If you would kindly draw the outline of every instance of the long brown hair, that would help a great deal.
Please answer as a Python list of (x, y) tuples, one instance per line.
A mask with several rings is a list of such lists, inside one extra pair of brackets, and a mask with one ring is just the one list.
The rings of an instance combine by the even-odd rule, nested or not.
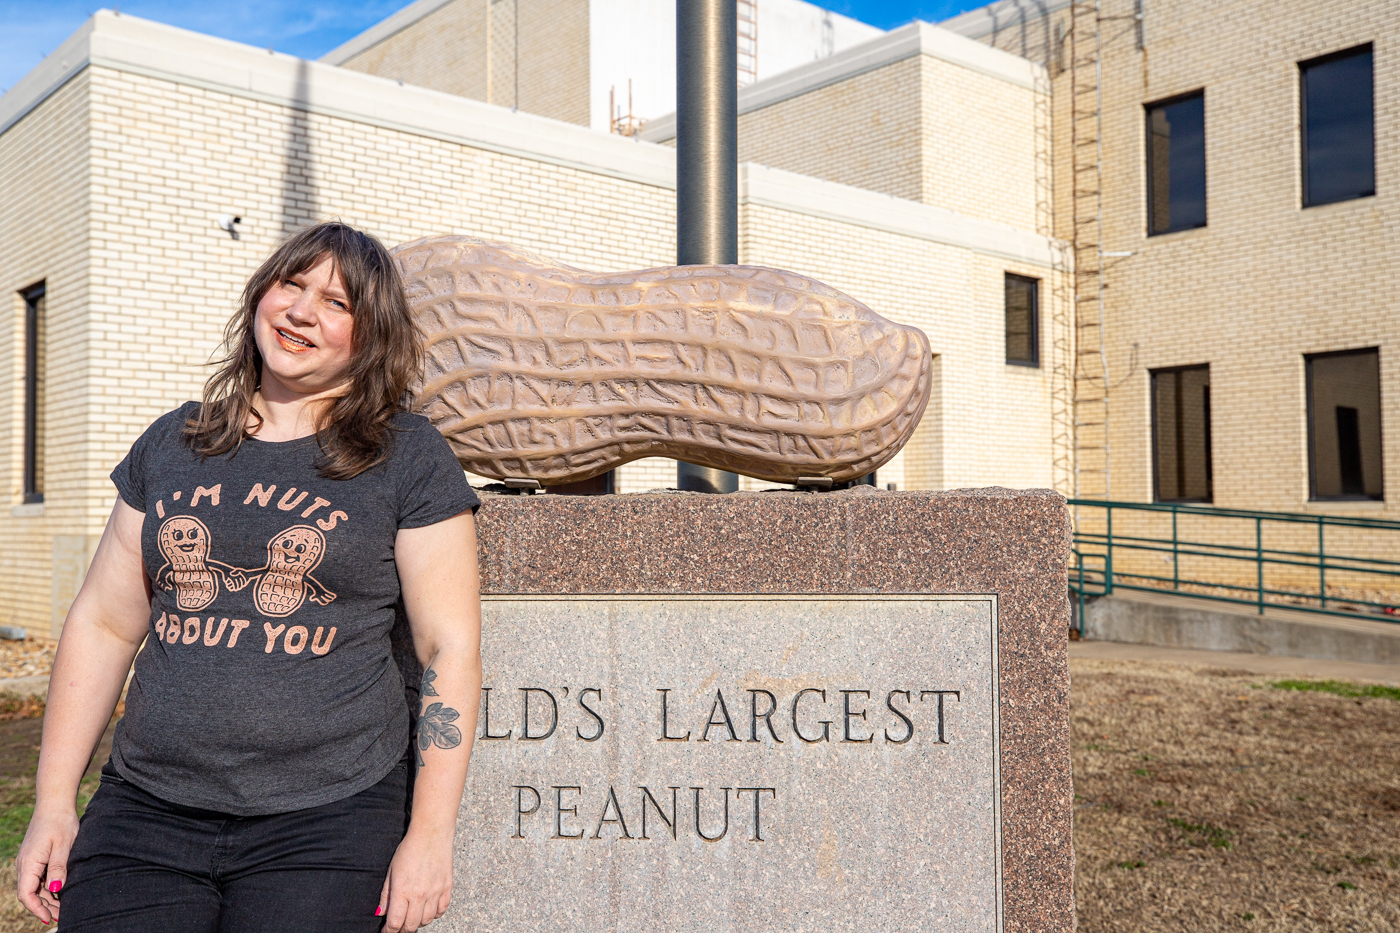
[(247, 437), (250, 419), (259, 427), (264, 419), (254, 406), (254, 395), (261, 383), (263, 360), (254, 339), (254, 321), (258, 304), (270, 288), (289, 277), (307, 271), (329, 255), (342, 278), (353, 315), (352, 349), (347, 390), (321, 408), (316, 437), (323, 454), (317, 463), (319, 475), (332, 479), (350, 479), (387, 458), (391, 419), (401, 408), (405, 392), (421, 361), (420, 339), (410, 314), (399, 272), (391, 256), (378, 240), (343, 223), (329, 222), (308, 227), (292, 235), (263, 263), (246, 284), (239, 309), (225, 328), (222, 358), (204, 387), (203, 402), (196, 415), (185, 423), (184, 439), (193, 451), (203, 456), (217, 456), (238, 449)]

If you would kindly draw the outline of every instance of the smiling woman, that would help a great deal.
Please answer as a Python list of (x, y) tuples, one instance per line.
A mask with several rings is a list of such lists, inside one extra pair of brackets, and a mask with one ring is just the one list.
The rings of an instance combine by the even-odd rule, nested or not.
[(325, 478), (349, 479), (383, 459), (389, 422), (420, 361), (420, 349), (394, 262), (378, 241), (344, 224), (328, 223), (310, 227), (293, 236), (266, 261), (245, 286), (241, 307), (225, 330), (225, 346), (231, 350), (205, 388), (205, 403), (184, 430), (193, 450), (208, 457), (224, 454), (239, 447), (247, 436), (266, 441), (288, 440), (308, 432), (308, 421), (268, 425), (266, 419), (293, 402), (301, 415), (316, 419), (325, 456), (318, 469)]
[[(254, 274), (226, 331), (226, 354), (199, 402), (190, 402), (156, 420), (111, 475), (120, 496), (65, 626), (51, 677), (32, 819), (17, 860), (19, 900), (44, 923), (60, 916), (65, 931), (411, 931), (443, 914), (451, 896), (453, 832), (472, 745), (472, 732), (436, 737), (411, 757), (412, 716), (389, 640), (397, 619), (406, 619), (435, 716), (475, 722), (480, 691), (480, 619), (473, 512), (479, 502), (443, 438), (425, 419), (400, 408), (419, 353), (397, 269), (380, 242), (341, 223), (312, 226), (289, 239)], [(101, 782), (79, 827), (75, 806), (79, 783), (135, 658), (135, 671)]]

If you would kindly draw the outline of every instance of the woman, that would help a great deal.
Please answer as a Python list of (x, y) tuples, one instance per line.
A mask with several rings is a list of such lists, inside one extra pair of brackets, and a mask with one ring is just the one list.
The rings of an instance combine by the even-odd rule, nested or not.
[[(376, 239), (331, 222), (296, 233), (256, 271), (226, 332), (227, 357), (206, 385), (204, 397), (156, 420), (112, 474), (120, 495), (64, 629), (50, 684), (33, 817), (17, 860), (19, 899), (45, 924), (61, 916), (64, 931), (212, 931), (413, 930), (443, 914), (450, 898), (454, 825), (467, 771), (480, 688), (480, 623), (473, 510), (479, 503), (443, 439), (423, 418), (403, 412), (399, 403), (420, 359), (417, 338), (393, 261)], [(424, 671), (415, 740), (389, 636), (400, 600)], [(102, 781), (80, 824), (74, 810), (78, 785), (117, 701), (134, 657), (135, 670)], [(416, 765), (410, 814), (406, 809), (409, 768)]]

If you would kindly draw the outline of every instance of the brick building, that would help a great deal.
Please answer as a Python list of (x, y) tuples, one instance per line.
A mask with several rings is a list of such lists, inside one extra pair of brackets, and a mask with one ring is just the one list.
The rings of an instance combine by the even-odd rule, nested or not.
[[(0, 343), (0, 483), (9, 499), (0, 519), (0, 622), (56, 634), (91, 556), (115, 496), (107, 475), (142, 429), (161, 413), (199, 394), (211, 355), (248, 275), (286, 234), (307, 222), (336, 216), (393, 243), (435, 233), (462, 233), (506, 241), (578, 267), (614, 271), (674, 262), (674, 150), (589, 126), (581, 110), (565, 121), (324, 62), (310, 62), (110, 12), (99, 12), (0, 100), (0, 285), (11, 294), (10, 339)], [(1026, 198), (1034, 185), (997, 183), (1035, 174), (1033, 144), (1000, 145), (1003, 127), (1027, 127), (1045, 106), (1042, 65), (920, 23), (753, 84), (745, 93), (784, 81), (775, 109), (792, 121), (812, 94), (820, 111), (843, 105), (858, 119), (871, 80), (903, 87), (896, 109), (918, 137), (882, 163), (888, 140), (872, 138), (849, 157), (873, 167), (847, 171), (834, 162), (786, 167), (774, 155), (756, 154), (741, 167), (741, 260), (808, 273), (929, 334), (936, 355), (935, 397), (914, 440), (877, 478), (900, 487), (1045, 486), (1051, 482), (1047, 370), (1006, 363), (1005, 283), (1052, 281), (1057, 245)], [(674, 463), (650, 460), (624, 466), (617, 481), (624, 492), (674, 484)], [(940, 176), (951, 134), (987, 156), (952, 164), (987, 198), (978, 203)], [(1048, 353), (1024, 326), (1017, 337), (1030, 358)], [(934, 85), (947, 97), (905, 114)], [(1003, 109), (978, 108), (976, 99), (991, 92)], [(401, 28), (382, 41), (407, 41)]]
[[(1400, 6), (1385, 0), (1267, 3), (1250, 0), (1102, 0), (1101, 4), (1044, 0), (1004, 0), (941, 24), (948, 30), (1042, 63), (1054, 86), (1055, 235), (1070, 244), (1081, 301), (1062, 303), (1057, 324), (1077, 346), (1078, 371), (1054, 373), (1059, 397), (1080, 398), (1078, 458), (1080, 493), (1130, 501), (1199, 501), (1227, 507), (1396, 518), (1400, 476), (1400, 303), (1385, 283), (1397, 270), (1396, 240), (1400, 227)], [(1072, 470), (1056, 477), (1072, 490)]]
[[(1394, 269), (1400, 166), (1400, 6), (1378, 0), (1264, 2), (1005, 0), (944, 23), (881, 32), (792, 0), (747, 0), (758, 32), (740, 72), (740, 259), (810, 274), (929, 334), (934, 353), (934, 397), (915, 439), (877, 477), (900, 488), (1049, 485), (1088, 497), (1396, 518), (1400, 316), (1385, 283)], [(106, 474), (154, 416), (196, 395), (245, 277), (285, 234), (309, 221), (338, 216), (395, 243), (431, 233), (463, 233), (508, 241), (581, 268), (618, 271), (674, 261), (673, 53), (656, 5), (627, 0), (420, 0), (315, 63), (102, 12), (0, 99), (0, 287), (11, 293), (10, 339), (0, 343), (0, 481), (10, 501), (0, 517), (0, 622), (56, 633), (114, 500)], [(674, 464), (644, 459), (618, 470), (623, 493), (673, 484)], [(617, 90), (630, 79), (635, 107), (622, 113)], [(219, 225), (237, 215), (238, 239)]]

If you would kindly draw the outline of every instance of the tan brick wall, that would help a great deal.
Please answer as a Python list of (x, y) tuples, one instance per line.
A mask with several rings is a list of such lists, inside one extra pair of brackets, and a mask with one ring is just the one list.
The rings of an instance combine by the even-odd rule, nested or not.
[(342, 67), (361, 71), (581, 125), (589, 124), (589, 0), (455, 0), (344, 62)]
[[(94, 520), (87, 507), (91, 372), (87, 322), (91, 300), (87, 243), (90, 227), (88, 76), (81, 73), (0, 138), (0, 283), (5, 340), (0, 340), (0, 557), (0, 624), (21, 624), (47, 636), (52, 615), (66, 613), (67, 605), (53, 600), (68, 592), (74, 571), (80, 579), (86, 563), (65, 561), (54, 576), (55, 534), (83, 537), (100, 533), (101, 519)], [(43, 406), (44, 504), (21, 506), (24, 408), (24, 305), (17, 290), (46, 281), (46, 398)]]
[(739, 116), (738, 158), (912, 200), (921, 200), (922, 183), (920, 119), (921, 69), (918, 55)]
[(1036, 146), (1049, 143), (1035, 132), (1035, 91), (929, 55), (917, 55), (743, 114), (739, 119), (739, 158), (824, 179), (951, 209), (961, 214), (1028, 229), (1037, 229), (1035, 177)]
[[(1400, 6), (1383, 0), (1350, 0), (1335, 4), (1275, 4), (1242, 0), (1168, 0), (1147, 4), (1146, 52), (1138, 50), (1131, 20), (1113, 20), (1103, 34), (1104, 248), (1134, 255), (1109, 261), (1107, 331), (1111, 379), (1113, 497), (1144, 502), (1152, 497), (1149, 369), (1210, 363), (1215, 505), (1232, 507), (1400, 518), (1400, 319), (1393, 293), (1400, 204)], [(1304, 353), (1380, 346), (1386, 503), (1309, 502)], [(1367, 42), (1374, 42), (1376, 197), (1319, 207), (1301, 208), (1297, 61)], [(1205, 88), (1208, 227), (1147, 237), (1143, 104)], [(1069, 236), (1069, 79), (1067, 71), (1055, 78), (1056, 210), (1059, 235)], [(1055, 24), (1006, 20), (1001, 31), (982, 40), (1040, 61)], [(1104, 0), (1104, 14), (1121, 17), (1133, 13), (1133, 0)]]
[(518, 27), (520, 7), (519, 0), (487, 0), (487, 11), (488, 48), (486, 62), (487, 102), (515, 108), (519, 103), (517, 91), (520, 60), (519, 54)]
[(487, 35), (488, 9), (493, 0), (454, 0), (439, 9), (344, 62), (343, 67), (479, 100), (488, 100), (487, 63)]
[(518, 2), (520, 9), (519, 44), (520, 66), (520, 110), (584, 126), (590, 124), (590, 47), (589, 0), (501, 0), (500, 7)]
[(962, 214), (1031, 230), (1037, 230), (1035, 178), (1036, 147), (1049, 142), (1035, 133), (1035, 92), (1028, 88), (928, 56), (921, 56), (921, 201), (957, 211)]

